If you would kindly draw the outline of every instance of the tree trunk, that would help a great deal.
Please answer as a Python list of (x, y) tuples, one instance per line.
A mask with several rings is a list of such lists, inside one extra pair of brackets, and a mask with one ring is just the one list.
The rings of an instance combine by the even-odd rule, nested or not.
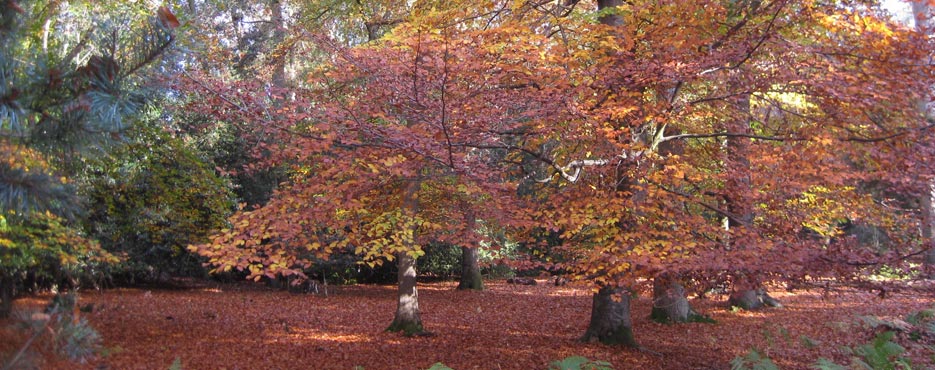
[(591, 318), (589, 325), (581, 340), (585, 342), (599, 342), (610, 345), (621, 345), (633, 347), (637, 347), (632, 330), (632, 322), (630, 314), (630, 295), (621, 289), (604, 287), (593, 295)]
[(478, 252), (477, 248), (465, 247), (461, 247), (462, 252), (461, 275), (460, 282), (457, 289), (460, 290), (483, 290), (484, 288), (483, 281), (478, 263)]
[[(421, 319), (418, 302), (416, 260), (407, 249), (397, 254), (398, 278), (398, 304), (394, 319), (386, 331), (397, 332), (403, 332), (406, 336), (421, 335), (425, 333)], [(411, 216), (415, 215), (419, 207), (416, 192), (421, 188), (421, 181), (411, 181), (407, 186), (402, 205), (404, 211)]]
[[(924, 247), (929, 248), (924, 255), (923, 264), (923, 272), (924, 276), (930, 279), (935, 279), (935, 183), (929, 181), (928, 188), (923, 200), (922, 219), (922, 232)], [(935, 32), (933, 28), (933, 19), (935, 19), (935, 10), (929, 1), (916, 0), (911, 2), (916, 28), (920, 33), (930, 36)], [(925, 118), (931, 118), (930, 110), (932, 105), (932, 101), (921, 101), (918, 108)]]
[(0, 318), (6, 318), (10, 316), (12, 310), (14, 295), (14, 282), (12, 278), (6, 275), (0, 275)]
[(922, 219), (922, 240), (924, 244), (924, 248), (930, 248), (924, 253), (923, 264), (923, 277), (930, 279), (935, 279), (935, 183), (930, 183), (923, 200)]
[(422, 334), (424, 330), (420, 315), (418, 300), (418, 294), (416, 286), (416, 279), (417, 275), (416, 270), (415, 259), (405, 252), (397, 254), (398, 268), (398, 304), (394, 319), (392, 323), (387, 330), (393, 332), (402, 332), (408, 336)]
[(282, 54), (274, 56), (271, 67), (273, 71), (272, 76), (272, 82), (274, 86), (282, 88), (286, 86), (286, 78), (285, 67), (287, 60), (287, 50), (283, 49), (285, 37), (286, 24), (283, 15), (283, 6), (281, 0), (272, 0), (269, 5), (272, 13), (271, 19), (273, 30), (270, 42), (273, 51)]
[(692, 309), (686, 295), (685, 288), (676, 277), (669, 274), (660, 274), (655, 277), (653, 283), (653, 306), (651, 314), (651, 318), (655, 321), (663, 323), (701, 321), (709, 321), (712, 320), (698, 313)]
[[(478, 245), (472, 242), (473, 246), (462, 246), (461, 269), (461, 277), (459, 285), (457, 289), (462, 290), (484, 290), (483, 282), (478, 263)], [(476, 215), (470, 203), (462, 200), (461, 208), (465, 210), (463, 215), (465, 228), (464, 229), (466, 233), (474, 233), (476, 226)]]
[(746, 310), (753, 310), (765, 307), (770, 307), (781, 308), (782, 306), (779, 301), (768, 295), (765, 289), (761, 288), (757, 289), (752, 289), (740, 290), (732, 292), (728, 301), (729, 306), (736, 307)]
[[(599, 22), (606, 25), (610, 26), (619, 27), (624, 25), (624, 19), (619, 14), (613, 13), (609, 13), (611, 14), (606, 14), (599, 17)], [(601, 10), (608, 9), (620, 6), (624, 4), (624, 0), (598, 0), (598, 9)]]

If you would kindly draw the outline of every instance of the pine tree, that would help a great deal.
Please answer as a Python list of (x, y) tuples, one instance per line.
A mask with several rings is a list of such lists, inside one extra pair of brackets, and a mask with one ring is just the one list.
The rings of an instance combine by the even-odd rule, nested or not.
[[(0, 146), (0, 150), (10, 159), (0, 163), (0, 207), (6, 216), (27, 216), (32, 212), (49, 210), (60, 216), (70, 217), (81, 210), (72, 187), (68, 182), (68, 163), (72, 163), (90, 148), (99, 146), (127, 127), (146, 105), (151, 95), (141, 86), (141, 75), (145, 67), (154, 63), (164, 54), (173, 42), (173, 29), (179, 25), (173, 14), (163, 7), (142, 25), (134, 24), (118, 13), (100, 15), (92, 22), (76, 21), (86, 13), (94, 14), (107, 9), (95, 9), (93, 4), (63, 4), (57, 1), (32, 1), (22, 5), (13, 0), (0, 0)], [(36, 151), (51, 165), (25, 166), (17, 158), (34, 156)]]
[(83, 211), (70, 177), (84, 154), (95, 148), (100, 148), (130, 125), (145, 108), (153, 95), (143, 84), (146, 67), (158, 62), (174, 41), (173, 29), (180, 24), (169, 10), (163, 7), (143, 22), (133, 21), (136, 13), (126, 4), (102, 4), (90, 1), (65, 2), (50, 0), (24, 1), (0, 0), (0, 213), (0, 317), (8, 315), (18, 282), (26, 270), (35, 273), (55, 273), (67, 266), (42, 264), (47, 256), (56, 256), (61, 261), (76, 261), (89, 255), (108, 256), (93, 242), (77, 235), (68, 245), (48, 244), (38, 240), (17, 241), (16, 237), (54, 228), (62, 220), (73, 219)]

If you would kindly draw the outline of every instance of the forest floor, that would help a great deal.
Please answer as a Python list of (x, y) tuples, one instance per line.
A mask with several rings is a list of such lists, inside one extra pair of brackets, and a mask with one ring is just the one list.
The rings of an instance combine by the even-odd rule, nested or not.
[[(546, 369), (551, 361), (575, 355), (610, 362), (615, 369), (730, 369), (730, 361), (755, 347), (770, 357), (782, 369), (808, 369), (821, 356), (845, 365), (851, 361), (847, 348), (870, 341), (876, 333), (860, 316), (871, 315), (885, 320), (904, 319), (908, 313), (935, 306), (933, 296), (909, 290), (889, 294), (885, 299), (874, 293), (851, 290), (832, 292), (813, 291), (773, 292), (785, 307), (751, 312), (730, 310), (721, 296), (692, 301), (695, 308), (718, 321), (714, 324), (698, 323), (667, 325), (650, 321), (651, 299), (644, 294), (633, 302), (634, 332), (642, 349), (620, 348), (576, 341), (588, 324), (592, 296), (586, 288), (570, 286), (557, 287), (541, 282), (536, 286), (518, 286), (490, 280), (484, 292), (456, 291), (454, 282), (420, 283), (420, 303), (424, 324), (435, 336), (409, 338), (383, 331), (392, 319), (395, 308), (395, 287), (368, 285), (331, 287), (328, 296), (275, 291), (259, 285), (203, 282), (181, 290), (116, 289), (84, 292), (79, 305), (93, 304), (93, 311), (81, 314), (101, 333), (108, 353), (80, 366), (54, 359), (42, 343), (34, 346), (41, 351), (33, 359), (38, 368), (101, 369), (167, 369), (178, 357), (184, 369), (426, 369), (438, 361), (454, 369)], [(910, 340), (906, 332), (895, 337), (907, 350), (917, 369), (935, 369), (935, 349)], [(0, 354), (11, 354), (26, 337), (10, 320), (0, 321)], [(16, 300), (17, 311), (41, 310), (50, 297), (41, 296)]]

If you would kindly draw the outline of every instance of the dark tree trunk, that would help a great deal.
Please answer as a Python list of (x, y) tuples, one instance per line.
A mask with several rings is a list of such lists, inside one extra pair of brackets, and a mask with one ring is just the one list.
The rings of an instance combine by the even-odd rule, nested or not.
[(610, 345), (621, 345), (633, 347), (637, 347), (632, 330), (632, 322), (630, 314), (630, 295), (621, 289), (607, 288), (600, 288), (598, 293), (593, 295), (591, 318), (589, 325), (581, 340), (587, 342), (599, 342)]
[(928, 247), (933, 248), (926, 252), (923, 267), (925, 272), (926, 278), (935, 280), (935, 247), (931, 243)]
[(402, 332), (407, 335), (418, 335), (424, 333), (424, 330), (420, 315), (418, 300), (418, 294), (416, 286), (416, 279), (417, 275), (416, 270), (415, 259), (405, 252), (398, 253), (398, 303), (395, 315), (394, 320), (387, 330), (393, 332)]
[[(935, 279), (935, 182), (929, 181), (927, 191), (923, 198), (922, 233), (924, 246), (930, 249), (925, 253), (923, 261), (923, 272), (924, 276), (930, 279)], [(935, 31), (933, 28), (933, 21), (935, 21), (935, 8), (930, 2), (924, 1), (912, 1), (911, 4), (917, 31), (927, 36), (931, 36)], [(931, 118), (931, 111), (932, 101), (927, 99), (919, 102), (919, 110), (927, 119)]]
[[(478, 247), (474, 242), (472, 246), (462, 246), (461, 267), (461, 278), (457, 289), (462, 290), (484, 290), (483, 282), (478, 262)], [(476, 226), (476, 216), (471, 204), (466, 201), (461, 201), (461, 207), (464, 211), (463, 215), (464, 219), (464, 229), (466, 233), (474, 233)]]
[(704, 321), (710, 321), (707, 317), (699, 314), (692, 309), (686, 296), (685, 288), (676, 277), (669, 274), (660, 274), (655, 277), (653, 283), (653, 306), (651, 314), (651, 318), (655, 321), (664, 323), (679, 322)]
[(461, 247), (462, 251), (461, 266), (461, 278), (457, 289), (462, 290), (483, 290), (484, 288), (483, 281), (478, 263), (478, 252), (477, 248)]
[(930, 279), (935, 279), (935, 183), (930, 183), (922, 201), (922, 239), (925, 247), (930, 249), (924, 254), (923, 263), (923, 276)]
[[(600, 17), (599, 21), (603, 24), (616, 27), (624, 26), (624, 19), (620, 15), (615, 13), (610, 13), (612, 14), (607, 14)], [(599, 10), (607, 9), (623, 5), (625, 1), (621, 0), (598, 0), (598, 6)]]
[(0, 318), (5, 318), (10, 316), (12, 309), (15, 292), (14, 291), (14, 282), (12, 278), (6, 275), (0, 275)]

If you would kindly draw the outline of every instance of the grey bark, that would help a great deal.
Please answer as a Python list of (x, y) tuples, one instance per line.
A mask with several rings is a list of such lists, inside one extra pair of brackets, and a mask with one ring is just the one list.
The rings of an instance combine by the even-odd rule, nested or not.
[[(386, 331), (401, 332), (408, 336), (425, 334), (420, 314), (417, 287), (416, 259), (410, 255), (406, 250), (397, 254), (398, 278), (398, 302), (394, 320)], [(416, 193), (421, 186), (421, 181), (413, 180), (407, 186), (402, 205), (404, 211), (411, 215), (417, 213), (419, 207)]]
[[(271, 18), (273, 30), (271, 41), (274, 50), (280, 49), (285, 39), (285, 20), (283, 16), (283, 6), (281, 0), (271, 0), (270, 4), (272, 17)], [(272, 75), (272, 82), (275, 87), (286, 87), (286, 81), (285, 66), (287, 58), (286, 55), (276, 55), (272, 61), (273, 74)]]
[(923, 273), (925, 278), (931, 279), (935, 279), (935, 183), (929, 183), (926, 193), (923, 197), (922, 215), (921, 226), (922, 239), (925, 247), (930, 248), (924, 253), (923, 262)]
[[(476, 247), (462, 246), (461, 267), (461, 278), (457, 289), (462, 290), (484, 290), (482, 275), (478, 263), (478, 251)], [(462, 207), (465, 211), (464, 215), (465, 229), (468, 232), (474, 232), (476, 225), (476, 216), (471, 207), (467, 202), (463, 202)]]
[(765, 307), (769, 307), (782, 308), (782, 304), (768, 294), (765, 289), (760, 288), (758, 289), (749, 289), (736, 291), (731, 294), (728, 301), (728, 304), (733, 307), (738, 307), (747, 310), (753, 310)]
[(478, 251), (476, 248), (466, 247), (461, 247), (462, 251), (461, 266), (461, 278), (457, 289), (462, 290), (483, 290), (484, 288), (482, 276), (478, 263)]
[(661, 274), (654, 277), (653, 284), (653, 307), (651, 313), (651, 317), (654, 321), (666, 323), (679, 322), (702, 321), (708, 321), (709, 319), (693, 310), (686, 296), (686, 290), (677, 277), (669, 274)]
[(419, 307), (416, 280), (417, 275), (416, 270), (415, 259), (405, 252), (397, 254), (398, 276), (398, 303), (397, 308), (393, 322), (387, 330), (394, 332), (402, 332), (407, 335), (418, 335), (424, 333)]
[(598, 342), (610, 345), (620, 345), (634, 347), (638, 346), (633, 336), (629, 294), (621, 289), (604, 287), (593, 295), (591, 317), (589, 325), (581, 340), (585, 342)]

